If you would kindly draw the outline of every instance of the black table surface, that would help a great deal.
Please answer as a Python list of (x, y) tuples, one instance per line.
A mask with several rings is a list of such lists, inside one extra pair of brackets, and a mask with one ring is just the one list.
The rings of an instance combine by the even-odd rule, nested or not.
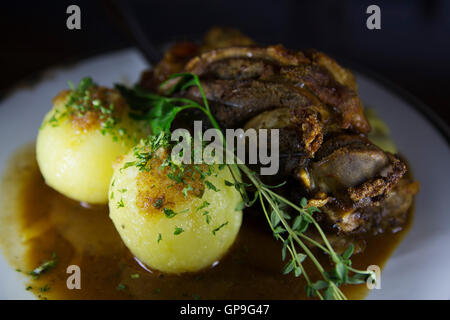
[[(223, 25), (238, 28), (261, 43), (281, 43), (292, 49), (314, 47), (335, 57), (339, 61), (347, 61), (357, 66), (371, 70), (408, 91), (426, 104), (448, 124), (450, 123), (450, 0), (420, 0), (376, 1), (381, 10), (381, 30), (368, 30), (366, 26), (367, 7), (374, 2), (364, 0), (318, 1), (278, 1), (262, 0), (232, 1), (204, 0), (138, 1), (128, 1), (149, 38), (157, 45), (171, 40), (198, 37), (212, 25)], [(117, 19), (109, 10), (111, 1), (12, 1), (1, 4), (2, 31), (0, 57), (1, 64), (0, 91), (5, 93), (20, 81), (49, 67), (91, 55), (134, 45), (128, 36), (119, 28)], [(68, 30), (66, 26), (66, 7), (75, 3), (81, 8), (81, 30)]]

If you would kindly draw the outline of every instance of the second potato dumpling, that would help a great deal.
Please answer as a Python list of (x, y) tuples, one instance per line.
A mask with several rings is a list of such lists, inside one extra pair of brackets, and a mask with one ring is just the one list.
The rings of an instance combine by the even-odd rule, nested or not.
[(110, 216), (125, 244), (137, 258), (151, 268), (168, 273), (194, 272), (210, 266), (224, 255), (233, 243), (241, 226), (242, 212), (239, 205), (242, 201), (239, 192), (226, 181), (234, 181), (228, 168), (215, 165), (177, 165), (171, 162), (169, 151), (163, 146), (155, 145), (155, 140), (143, 142), (123, 158), (116, 166), (110, 188)]

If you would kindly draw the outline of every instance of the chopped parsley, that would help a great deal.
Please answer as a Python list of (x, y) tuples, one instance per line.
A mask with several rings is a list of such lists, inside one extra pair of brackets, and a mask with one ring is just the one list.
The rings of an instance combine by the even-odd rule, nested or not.
[(207, 187), (207, 188), (216, 192), (221, 191), (219, 190), (215, 187), (215, 185), (210, 182), (206, 180), (205, 179), (205, 184)]
[(134, 161), (130, 161), (132, 162), (126, 162), (122, 168), (121, 167), (120, 171), (121, 173), (123, 169), (124, 170), (132, 166), (136, 165), (136, 162)]
[(47, 283), (45, 286), (40, 288), (40, 290), (39, 288), (40, 292), (46, 292), (50, 290), (50, 287)]
[(158, 294), (162, 291), (160, 290), (162, 289), (158, 288), (152, 293), (157, 294)]
[(236, 205), (235, 211), (240, 211), (244, 209), (245, 207), (246, 206), (244, 201), (240, 201), (237, 206)]
[(183, 232), (184, 232), (183, 228), (179, 227), (175, 227), (174, 234), (174, 235), (178, 235), (182, 233)]
[(201, 206), (197, 208), (197, 212), (205, 208), (211, 204), (207, 201), (202, 201), (204, 202), (200, 205)]
[(212, 231), (213, 235), (217, 235), (215, 234), (221, 229), (228, 224), (228, 221), (224, 223), (220, 225), (220, 226), (216, 228)]
[(69, 80), (69, 86), (71, 90), (63, 111), (55, 108), (50, 118), (45, 122), (54, 127), (58, 126), (61, 119), (67, 116), (74, 116), (83, 117), (88, 112), (97, 112), (100, 122), (100, 131), (103, 135), (110, 134), (112, 135), (114, 141), (118, 141), (118, 137), (123, 137), (126, 133), (126, 129), (118, 126), (120, 122), (120, 118), (114, 116), (115, 108), (114, 104), (110, 103), (106, 103), (100, 99), (95, 97), (101, 94), (105, 89), (100, 87), (89, 77), (84, 77), (76, 87)]
[(54, 267), (57, 263), (57, 258), (56, 253), (53, 253), (51, 259), (45, 261), (39, 266), (32, 271), (31, 270), (28, 274), (32, 276), (36, 279), (42, 274), (47, 272)]
[(206, 223), (209, 224), (211, 220), (211, 218), (209, 214), (209, 211), (204, 211), (202, 215), (204, 215), (206, 219)]
[(163, 210), (167, 218), (173, 218), (177, 213), (175, 212), (171, 209), (165, 207)]
[(185, 198), (187, 198), (188, 194), (188, 192), (193, 190), (192, 186), (189, 184), (188, 183), (187, 187), (183, 188), (182, 192)]
[(235, 184), (225, 179), (224, 182), (226, 186), (234, 186)]
[(158, 198), (153, 205), (156, 209), (157, 209), (161, 208), (164, 202), (164, 199), (162, 198)]
[(184, 173), (180, 171), (178, 173), (172, 172), (168, 173), (167, 176), (169, 179), (173, 180), (177, 183), (183, 183), (184, 185)]

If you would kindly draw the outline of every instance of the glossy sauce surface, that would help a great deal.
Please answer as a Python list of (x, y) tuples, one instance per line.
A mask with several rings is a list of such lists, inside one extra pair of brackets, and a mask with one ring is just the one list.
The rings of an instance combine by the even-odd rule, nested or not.
[[(2, 230), (0, 241), (4, 254), (14, 268), (25, 274), (56, 254), (57, 260), (56, 266), (35, 280), (30, 277), (25, 287), (41, 299), (264, 299), (305, 299), (303, 278), (296, 278), (292, 275), (283, 275), (281, 271), (285, 263), (281, 259), (281, 244), (274, 239), (261, 212), (245, 211), (242, 226), (236, 242), (224, 258), (209, 269), (196, 274), (168, 275), (145, 270), (123, 244), (108, 215), (107, 206), (90, 207), (68, 199), (46, 186), (35, 161), (34, 144), (18, 151), (12, 158), (3, 181), (3, 196), (8, 202), (8, 206), (3, 206), (1, 218), (8, 224)], [(401, 232), (368, 238), (365, 252), (352, 257), (353, 266), (362, 270), (373, 264), (383, 266), (409, 228), (412, 218), (409, 213), (408, 225)], [(78, 265), (81, 271), (81, 290), (68, 290), (66, 283), (68, 276), (65, 269), (70, 265)], [(362, 299), (368, 293), (365, 285), (343, 287), (344, 293), (351, 299)], [(323, 266), (328, 269), (330, 265), (328, 257), (316, 252)], [(313, 279), (317, 278), (312, 265), (306, 263), (306, 268)], [(19, 240), (23, 251), (15, 250), (10, 244)]]

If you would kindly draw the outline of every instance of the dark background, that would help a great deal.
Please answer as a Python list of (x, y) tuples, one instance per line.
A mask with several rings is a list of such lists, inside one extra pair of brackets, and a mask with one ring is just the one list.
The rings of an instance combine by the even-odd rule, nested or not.
[[(242, 0), (238, 1), (195, 0), (172, 0), (168, 1), (126, 1), (137, 16), (150, 40), (157, 45), (171, 40), (197, 38), (210, 26), (221, 25), (235, 27), (262, 43), (281, 43), (290, 48), (314, 47), (335, 57), (345, 65), (345, 61), (372, 70), (410, 92), (428, 105), (446, 121), (450, 123), (449, 101), (450, 97), (450, 1), (436, 0), (359, 1), (355, 0), (327, 1), (323, 0), (307, 1)], [(1, 5), (1, 16), (2, 26), (0, 59), (1, 63), (0, 91), (4, 93), (19, 81), (52, 65), (65, 63), (97, 53), (132, 46), (133, 42), (119, 26), (121, 21), (111, 13), (111, 1), (3, 1)], [(66, 25), (66, 7), (72, 3), (81, 7), (81, 30), (67, 30)], [(372, 3), (381, 7), (381, 30), (367, 30), (366, 25), (366, 7)]]

